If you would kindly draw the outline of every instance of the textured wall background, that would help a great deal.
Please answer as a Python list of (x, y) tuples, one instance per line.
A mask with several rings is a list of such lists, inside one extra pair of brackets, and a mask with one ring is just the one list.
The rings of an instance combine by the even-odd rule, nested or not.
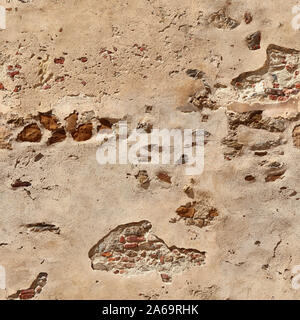
[[(6, 268), (6, 290), (0, 290), (0, 298), (31, 299), (272, 299), (299, 298), (299, 292), (291, 288), (292, 267), (300, 263), (299, 245), (299, 163), (300, 159), (299, 126), (300, 52), (299, 31), (292, 28), (292, 9), (298, 1), (285, 0), (209, 1), (145, 0), (115, 1), (77, 0), (1, 0), (0, 4), (6, 8), (7, 28), (0, 32), (0, 264)], [(96, 134), (104, 128), (112, 128), (121, 119), (126, 120), (130, 128), (205, 129), (205, 170), (201, 176), (186, 176), (183, 165), (99, 165), (96, 160), (97, 143)]]

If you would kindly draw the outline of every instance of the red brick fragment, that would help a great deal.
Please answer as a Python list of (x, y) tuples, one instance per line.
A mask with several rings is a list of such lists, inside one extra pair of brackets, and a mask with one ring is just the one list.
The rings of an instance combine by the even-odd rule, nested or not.
[(21, 86), (19, 84), (17, 87), (16, 85), (13, 91), (14, 92), (19, 92), (21, 90)]
[(168, 275), (164, 273), (162, 273), (161, 276), (163, 282), (170, 282), (171, 281), (171, 277)]
[(126, 243), (124, 246), (125, 249), (130, 249), (137, 248), (138, 247), (138, 243)]
[(19, 71), (14, 71), (10, 72), (7, 73), (13, 80), (15, 76), (19, 74)]
[(100, 254), (104, 257), (108, 257), (107, 258), (112, 256), (112, 253), (110, 252), (103, 252)]
[(145, 241), (145, 238), (143, 237), (132, 236), (128, 236), (126, 239), (127, 242), (141, 242)]
[(125, 237), (124, 236), (120, 236), (119, 242), (121, 243), (125, 243), (126, 241), (125, 242)]
[(30, 299), (34, 297), (35, 293), (34, 289), (27, 289), (25, 290), (21, 290), (19, 296), (21, 300), (25, 300)]
[(86, 57), (82, 57), (78, 59), (82, 62), (87, 62), (88, 59)]
[(3, 83), (0, 83), (0, 90), (4, 90), (5, 89)]
[(278, 101), (285, 101), (289, 98), (285, 96), (280, 96), (279, 98), (278, 96)]
[(116, 258), (112, 257), (111, 257), (106, 260), (110, 261), (116, 261)]
[(21, 294), (20, 297), (21, 300), (26, 300), (30, 299), (34, 297), (34, 294)]
[(59, 64), (63, 64), (65, 60), (65, 58), (63, 57), (59, 57), (61, 58), (56, 58), (54, 59), (54, 63)]
[(272, 100), (277, 100), (278, 96), (274, 95), (269, 95), (269, 99)]

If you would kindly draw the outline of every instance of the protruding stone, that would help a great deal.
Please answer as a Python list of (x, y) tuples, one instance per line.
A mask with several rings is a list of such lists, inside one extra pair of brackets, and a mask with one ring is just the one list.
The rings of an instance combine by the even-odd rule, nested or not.
[(43, 126), (48, 130), (53, 131), (57, 130), (59, 128), (58, 121), (58, 120), (55, 115), (53, 115), (50, 113), (40, 113), (39, 116), (40, 121)]
[(93, 127), (92, 123), (87, 123), (79, 126), (76, 131), (72, 134), (74, 140), (79, 142), (88, 140), (92, 137), (92, 133)]
[(40, 142), (42, 137), (42, 134), (40, 129), (36, 123), (35, 123), (27, 125), (17, 136), (17, 141), (28, 142)]

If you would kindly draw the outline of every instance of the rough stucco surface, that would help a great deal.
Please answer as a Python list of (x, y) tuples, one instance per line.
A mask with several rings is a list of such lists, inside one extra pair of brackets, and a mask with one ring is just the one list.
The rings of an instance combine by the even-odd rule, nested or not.
[[(1, 299), (298, 299), (299, 293), (291, 287), (292, 268), (300, 263), (299, 241), (300, 227), (299, 209), (300, 113), (298, 102), (300, 85), (300, 51), (299, 32), (291, 27), (293, 1), (227, 1), (133, 0), (129, 1), (67, 0), (0, 1), (7, 9), (7, 28), (0, 31), (0, 124), (0, 264), (6, 268), (6, 290), (0, 290)], [(171, 129), (198, 128), (206, 130), (205, 171), (199, 176), (185, 176), (184, 165), (99, 165), (96, 160), (97, 130), (109, 126), (124, 118), (131, 129), (141, 126)], [(130, 250), (119, 254), (120, 245)]]

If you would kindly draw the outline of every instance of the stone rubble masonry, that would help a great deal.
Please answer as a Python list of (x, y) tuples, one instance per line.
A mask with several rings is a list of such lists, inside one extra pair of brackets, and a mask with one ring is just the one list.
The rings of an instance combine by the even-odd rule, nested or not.
[(135, 222), (118, 226), (91, 248), (89, 252), (89, 257), (91, 260), (91, 265), (94, 270), (100, 270), (115, 273), (113, 274), (136, 275), (147, 272), (156, 271), (161, 274), (162, 281), (167, 282), (171, 282), (173, 274), (179, 273), (192, 267), (204, 265), (205, 261), (205, 252), (201, 252), (195, 249), (190, 249), (178, 248), (174, 246), (168, 247), (165, 242), (150, 231), (152, 226), (149, 221), (144, 220), (139, 222)]
[(9, 300), (26, 300), (34, 298), (36, 295), (40, 294), (43, 288), (46, 284), (47, 282), (48, 274), (44, 272), (40, 272), (36, 278), (32, 283), (28, 289), (23, 289), (19, 290), (15, 293), (9, 296), (8, 297)]

